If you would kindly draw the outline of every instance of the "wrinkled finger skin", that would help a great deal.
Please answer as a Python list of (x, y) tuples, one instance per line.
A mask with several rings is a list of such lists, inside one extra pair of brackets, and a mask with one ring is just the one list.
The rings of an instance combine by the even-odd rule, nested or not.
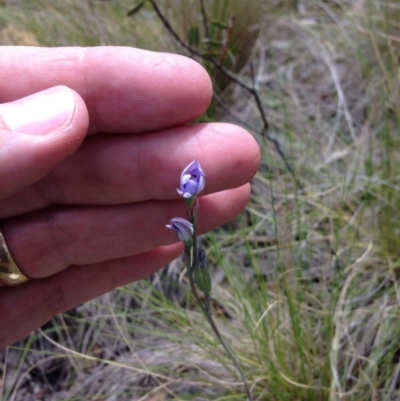
[(65, 85), (79, 93), (88, 108), (90, 121), (89, 134), (101, 132), (106, 133), (142, 133), (180, 125), (191, 121), (203, 113), (208, 106), (212, 95), (212, 89), (210, 80), (203, 68), (195, 62), (185, 57), (166, 53), (156, 53), (148, 51), (122, 47), (64, 48), (6, 47), (1, 49), (0, 72), (0, 80), (2, 84), (0, 92), (0, 103), (9, 102), (57, 85)]
[[(0, 350), (46, 322), (53, 316), (114, 288), (147, 277), (180, 255), (182, 248), (174, 233), (165, 227), (174, 216), (186, 217), (186, 207), (176, 191), (182, 169), (192, 160), (198, 159), (206, 174), (206, 187), (200, 198), (199, 233), (208, 231), (230, 220), (243, 210), (250, 195), (249, 181), (257, 170), (260, 157), (258, 146), (250, 134), (238, 127), (227, 124), (188, 124), (203, 113), (210, 102), (212, 90), (208, 75), (196, 62), (181, 56), (126, 48), (67, 48), (55, 49), (12, 47), (0, 49), (0, 103), (10, 102), (57, 85), (64, 85), (74, 90), (87, 108), (89, 119), (85, 138), (77, 151), (36, 182), (0, 198), (0, 216), (4, 235), (17, 264), (32, 280), (20, 287), (0, 287)], [(77, 114), (76, 127), (83, 127), (83, 122)]]

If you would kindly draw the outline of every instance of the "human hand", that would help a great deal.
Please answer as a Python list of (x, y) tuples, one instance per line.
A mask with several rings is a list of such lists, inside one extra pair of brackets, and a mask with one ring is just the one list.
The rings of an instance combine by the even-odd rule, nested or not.
[(231, 219), (243, 209), (249, 198), (249, 181), (258, 168), (259, 150), (253, 138), (241, 128), (227, 124), (187, 124), (204, 112), (209, 103), (212, 91), (209, 79), (202, 67), (186, 57), (127, 48), (62, 48), (58, 49), (8, 47), (0, 49), (0, 198), (0, 215), (4, 237), (17, 265), (30, 281), (17, 287), (6, 287), (0, 283), (0, 350), (46, 322), (55, 314), (72, 308), (87, 300), (120, 286), (149, 276), (178, 256), (183, 250), (174, 233), (164, 227), (171, 217), (185, 214), (185, 207), (176, 191), (182, 169), (193, 159), (198, 159), (207, 175), (207, 184), (201, 202), (198, 232), (206, 232)]

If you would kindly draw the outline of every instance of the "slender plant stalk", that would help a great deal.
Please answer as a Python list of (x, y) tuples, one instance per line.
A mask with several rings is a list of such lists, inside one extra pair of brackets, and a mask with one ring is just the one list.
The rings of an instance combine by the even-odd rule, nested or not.
[(202, 15), (204, 30), (206, 39), (210, 39), (210, 36), (208, 24), (208, 19), (206, 9), (204, 2), (204, 0), (200, 0), (200, 6)]
[(244, 384), (246, 394), (249, 401), (253, 401), (253, 400), (247, 380), (243, 370), (240, 365), (239, 361), (233, 352), (220, 333), (212, 317), (210, 310), (205, 307), (203, 302), (198, 295), (196, 287), (194, 282), (193, 275), (193, 271), (191, 267), (188, 275), (191, 288), (192, 292), (204, 315), (207, 319), (211, 327), (222, 346), (231, 359), (239, 373)]
[(210, 305), (210, 298), (209, 294), (205, 294), (205, 301), (201, 300), (197, 291), (193, 274), (195, 269), (198, 268), (197, 264), (198, 262), (197, 257), (198, 253), (196, 229), (196, 224), (198, 208), (198, 201), (196, 197), (193, 205), (189, 211), (189, 215), (193, 228), (192, 244), (189, 250), (187, 247), (186, 252), (189, 257), (188, 276), (191, 289), (196, 301), (200, 307), (204, 315), (209, 323), (217, 338), (232, 361), (239, 373), (244, 384), (246, 394), (249, 401), (254, 401), (245, 375), (236, 356), (224, 339), (218, 329), (213, 318), (212, 317)]

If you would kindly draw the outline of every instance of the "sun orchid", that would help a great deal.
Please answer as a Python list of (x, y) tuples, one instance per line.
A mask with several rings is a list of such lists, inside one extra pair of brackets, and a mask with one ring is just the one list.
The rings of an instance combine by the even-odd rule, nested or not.
[[(177, 191), (184, 199), (185, 204), (188, 208), (187, 213), (189, 220), (179, 217), (171, 219), (170, 224), (165, 226), (175, 231), (180, 240), (183, 242), (185, 250), (185, 258), (188, 277), (191, 289), (195, 298), (216, 336), (238, 370), (243, 381), (248, 401), (254, 401), (244, 373), (236, 357), (221, 335), (213, 319), (212, 314), (211, 294), (212, 286), (212, 277), (206, 265), (206, 253), (204, 249), (198, 246), (198, 241), (196, 232), (199, 203), (197, 196), (205, 187), (205, 174), (198, 160), (193, 160), (182, 172), (180, 178), (180, 184)], [(202, 291), (202, 297), (199, 296), (198, 290)]]
[(193, 224), (187, 220), (183, 218), (179, 217), (174, 217), (176, 218), (171, 219), (170, 225), (166, 225), (166, 228), (167, 227), (174, 230), (177, 234), (180, 240), (185, 243), (191, 241), (194, 231)]
[(205, 174), (198, 160), (195, 160), (189, 164), (183, 171), (180, 178), (180, 188), (176, 191), (184, 198), (191, 198), (197, 195), (204, 189), (205, 185)]

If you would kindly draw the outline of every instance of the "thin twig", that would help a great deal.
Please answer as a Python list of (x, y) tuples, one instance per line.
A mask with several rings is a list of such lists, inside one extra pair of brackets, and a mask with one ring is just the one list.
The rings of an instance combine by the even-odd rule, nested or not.
[(161, 11), (157, 4), (157, 0), (149, 0), (154, 10), (166, 29), (181, 46), (190, 52), (191, 55), (207, 61), (211, 62), (214, 67), (235, 83), (250, 93), (255, 99), (259, 113), (263, 122), (263, 129), (260, 134), (265, 137), (269, 141), (273, 143), (279, 155), (283, 161), (287, 169), (294, 178), (296, 184), (299, 189), (303, 189), (302, 185), (295, 176), (293, 169), (279, 143), (276, 139), (268, 135), (269, 124), (258, 92), (255, 87), (254, 82), (250, 85), (238, 78), (233, 72), (228, 69), (217, 60), (212, 57), (204, 55), (199, 51), (180, 38), (176, 31), (172, 27), (168, 20)]
[(244, 120), (238, 117), (237, 116), (231, 109), (228, 104), (224, 101), (218, 93), (214, 89), (213, 94), (213, 96), (216, 101), (223, 111), (239, 124), (250, 131), (256, 132), (257, 134), (258, 130), (258, 129)]
[(267, 120), (261, 100), (256, 87), (256, 83), (254, 71), (253, 63), (250, 62), (249, 67), (250, 65), (250, 74), (252, 82), (253, 92), (254, 97), (262, 119), (264, 126), (264, 131), (267, 132), (269, 127), (269, 124)]
[(163, 14), (159, 8), (155, 0), (149, 0), (153, 7), (156, 13), (164, 25), (167, 30), (174, 38), (178, 43), (192, 54), (202, 59), (209, 61), (219, 70), (225, 75), (240, 86), (248, 91), (253, 94), (253, 88), (249, 85), (242, 81), (233, 73), (216, 60), (214, 58), (204, 55), (200, 52), (191, 46), (186, 42), (180, 38), (167, 19)]
[(288, 161), (284, 153), (277, 140), (269, 135), (268, 134), (269, 125), (267, 120), (257, 88), (253, 64), (251, 61), (249, 64), (250, 69), (250, 73), (254, 92), (254, 97), (263, 122), (264, 127), (262, 133), (268, 140), (274, 144), (277, 151), (284, 163), (287, 169), (292, 176), (296, 184), (297, 188), (303, 189), (303, 186), (296, 176), (294, 171), (291, 165)]
[[(200, 6), (202, 15), (204, 30), (206, 39), (210, 39), (210, 34), (208, 24), (208, 19), (204, 2), (204, 0), (200, 0)], [(207, 46), (209, 46), (208, 43)]]

